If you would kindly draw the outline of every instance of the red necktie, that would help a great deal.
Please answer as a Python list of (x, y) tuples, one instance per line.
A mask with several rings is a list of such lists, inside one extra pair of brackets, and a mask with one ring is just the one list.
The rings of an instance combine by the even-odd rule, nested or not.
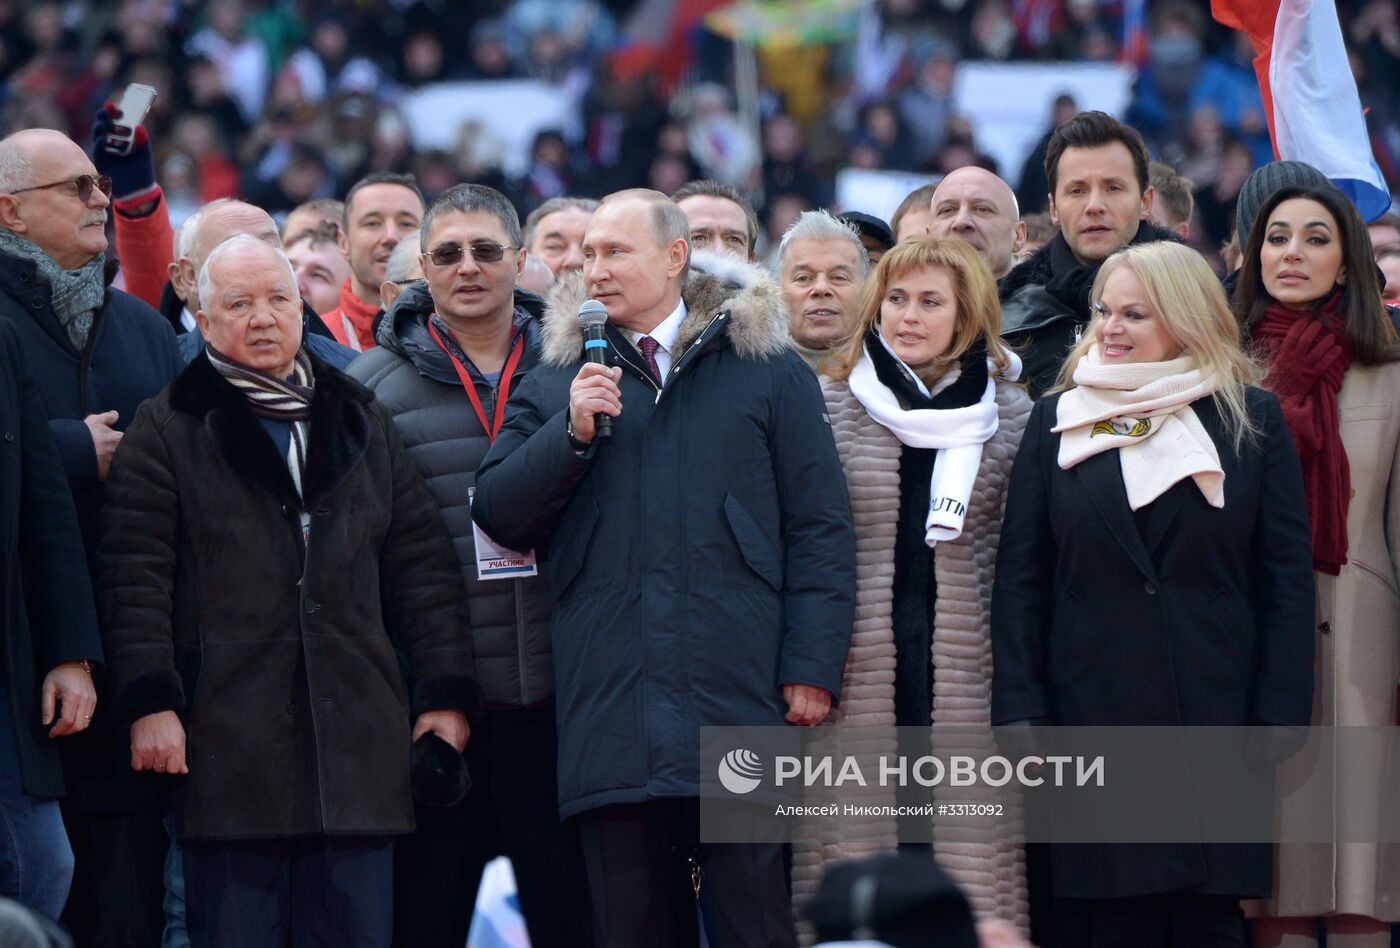
[(662, 380), (660, 369), (655, 357), (656, 352), (660, 346), (659, 342), (651, 337), (644, 335), (638, 341), (638, 345), (648, 369), (659, 386)]

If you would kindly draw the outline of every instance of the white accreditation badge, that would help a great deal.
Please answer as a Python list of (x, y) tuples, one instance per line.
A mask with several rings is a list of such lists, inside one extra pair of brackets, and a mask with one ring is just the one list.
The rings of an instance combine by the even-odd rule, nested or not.
[[(473, 520), (472, 527), (475, 547), (477, 576), (482, 581), (533, 577), (539, 575), (535, 551), (520, 552), (507, 549), (493, 541)], [(475, 487), (469, 489), (469, 505), (474, 499)]]

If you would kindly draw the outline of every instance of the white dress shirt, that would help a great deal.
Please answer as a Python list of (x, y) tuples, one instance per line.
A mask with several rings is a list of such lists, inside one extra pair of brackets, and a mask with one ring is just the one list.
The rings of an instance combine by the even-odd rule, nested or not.
[(674, 358), (674, 350), (678, 337), (680, 328), (687, 314), (687, 308), (683, 298), (672, 313), (649, 333), (638, 333), (633, 336), (633, 341), (640, 353), (640, 340), (643, 335), (649, 336), (659, 344), (654, 357), (655, 357), (663, 383), (669, 374)]

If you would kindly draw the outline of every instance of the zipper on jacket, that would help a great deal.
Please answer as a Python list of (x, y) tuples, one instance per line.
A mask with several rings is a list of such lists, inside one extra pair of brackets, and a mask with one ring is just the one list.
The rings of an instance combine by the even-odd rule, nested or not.
[(302, 572), (297, 582), (299, 607), (298, 618), (303, 671), (306, 677), (307, 687), (306, 697), (307, 711), (311, 718), (313, 749), (317, 766), (316, 776), (320, 825), (323, 833), (326, 829), (328, 813), (325, 795), (326, 790), (319, 744), (316, 711), (317, 699), (313, 692), (310, 673), (310, 657), (306, 647), (305, 630), (304, 626), (306, 611), (304, 582), (309, 562), (311, 529), (306, 530), (304, 542), (300, 536), (302, 529), (299, 516), (293, 518), (294, 510), (288, 505), (283, 508), (289, 526), (294, 531), (293, 539), (302, 551)]
[(662, 392), (662, 388), (653, 378), (648, 370), (632, 361), (619, 347), (613, 347), (613, 350), (619, 360), (631, 368), (638, 375), (656, 390), (656, 401), (659, 402)]
[[(99, 308), (94, 314), (93, 322), (82, 350), (79, 354), (79, 412), (85, 418), (89, 413), (87, 409), (86, 394), (88, 374), (92, 351), (95, 345), (95, 339), (103, 306)], [(131, 419), (125, 419), (128, 424)]]
[(522, 592), (523, 580), (517, 579), (513, 581), (517, 629), (517, 641), (518, 659), (520, 667), (520, 691), (522, 707), (529, 707), (531, 703), (528, 688), (527, 662), (525, 640), (525, 623)]
[(637, 365), (619, 349), (613, 347), (619, 359), (630, 366), (656, 389), (655, 405), (659, 403), (665, 390), (665, 385), (671, 381), (676, 376), (683, 365), (687, 364), (692, 353), (702, 348), (703, 343), (707, 341), (706, 336), (714, 325), (725, 318), (726, 313), (721, 313), (712, 318), (706, 325), (694, 342), (672, 365), (662, 385), (657, 385), (649, 371)]

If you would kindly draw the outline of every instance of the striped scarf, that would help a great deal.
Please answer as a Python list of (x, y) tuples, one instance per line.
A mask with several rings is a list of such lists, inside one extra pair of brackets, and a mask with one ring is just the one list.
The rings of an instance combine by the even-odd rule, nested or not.
[(290, 424), (291, 436), (287, 459), (289, 471), (299, 496), (302, 496), (302, 480), (305, 471), (311, 401), (313, 397), (315, 381), (311, 362), (304, 347), (297, 351), (291, 380), (280, 379), (227, 357), (206, 342), (206, 354), (209, 362), (218, 373), (246, 397), (255, 415)]

